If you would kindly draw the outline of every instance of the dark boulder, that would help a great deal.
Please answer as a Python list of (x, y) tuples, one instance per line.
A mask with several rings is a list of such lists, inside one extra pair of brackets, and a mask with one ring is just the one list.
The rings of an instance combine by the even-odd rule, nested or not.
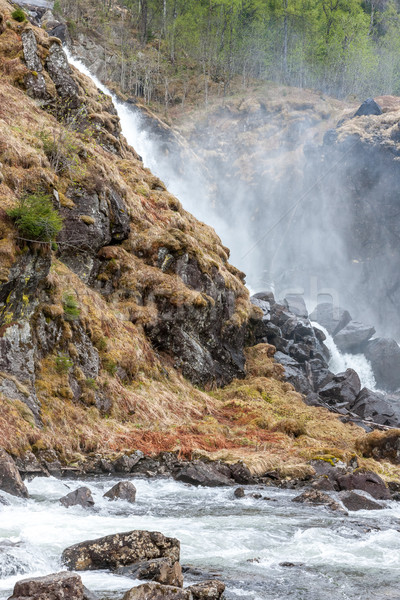
[(118, 459), (114, 461), (113, 465), (115, 472), (126, 473), (130, 473), (132, 469), (141, 459), (140, 455), (134, 454), (132, 455), (121, 455)]
[(367, 342), (375, 334), (375, 329), (373, 326), (369, 326), (357, 321), (351, 321), (334, 336), (334, 341), (341, 352), (348, 353), (359, 353), (363, 351)]
[(361, 383), (358, 374), (352, 369), (348, 369), (344, 372), (333, 376), (332, 380), (319, 390), (319, 395), (329, 404), (334, 404), (345, 403), (352, 406), (361, 390)]
[(253, 298), (262, 300), (268, 302), (271, 306), (275, 304), (275, 300), (274, 295), (272, 291), (263, 291), (255, 294), (251, 297), (251, 301)]
[(254, 478), (251, 473), (248, 467), (242, 462), (238, 462), (231, 465), (229, 465), (231, 475), (236, 483), (243, 484), (251, 484), (255, 482)]
[(370, 361), (376, 382), (378, 388), (388, 391), (395, 391), (400, 388), (400, 347), (394, 339), (386, 338), (377, 338), (368, 342), (364, 352), (366, 357)]
[(15, 496), (24, 497), (28, 497), (28, 491), (22, 480), (18, 470), (11, 456), (4, 450), (0, 448), (0, 490), (1, 490)]
[(133, 588), (124, 594), (123, 600), (193, 600), (193, 596), (189, 588), (182, 589), (177, 587), (164, 585), (157, 583), (146, 583)]
[(341, 492), (339, 495), (341, 501), (346, 508), (351, 511), (368, 510), (379, 510), (384, 508), (384, 506), (360, 494), (351, 491), (349, 492)]
[(194, 461), (183, 466), (173, 475), (176, 480), (198, 486), (216, 487), (219, 486), (232, 485), (233, 480), (230, 476), (230, 470), (228, 466), (223, 465), (216, 463), (205, 463), (201, 461)]
[(375, 472), (355, 472), (339, 476), (337, 478), (340, 490), (350, 491), (356, 489), (362, 490), (368, 493), (376, 499), (382, 499), (386, 500), (391, 498), (390, 490), (386, 486), (383, 480)]
[(121, 533), (83, 542), (67, 548), (62, 552), (62, 561), (70, 570), (79, 570), (116, 569), (140, 561), (166, 557), (175, 562), (179, 562), (180, 544), (177, 539), (166, 537), (158, 532), (141, 531), (136, 530), (128, 532)]
[(111, 500), (124, 500), (131, 503), (134, 503), (136, 498), (136, 489), (134, 485), (130, 481), (120, 482), (115, 485), (108, 491), (102, 496)]
[(373, 115), (377, 116), (382, 114), (382, 110), (378, 103), (372, 98), (368, 98), (362, 103), (354, 115), (354, 117), (363, 116), (368, 116)]
[(234, 494), (235, 498), (243, 498), (245, 496), (245, 492), (243, 487), (239, 487), (235, 489)]
[(363, 388), (357, 397), (353, 406), (351, 406), (351, 411), (361, 417), (362, 419), (371, 421), (378, 424), (397, 427), (400, 423), (400, 403), (392, 402), (383, 394), (371, 391), (367, 388)]
[(88, 508), (94, 506), (94, 501), (90, 489), (84, 486), (83, 486), (62, 497), (59, 501), (63, 506), (68, 507), (79, 505), (85, 508)]
[(309, 316), (310, 320), (318, 323), (322, 326), (333, 336), (337, 334), (342, 329), (351, 321), (351, 317), (348, 311), (336, 306), (331, 303), (319, 303)]
[(61, 572), (41, 577), (21, 580), (15, 584), (13, 594), (8, 600), (85, 600), (89, 595), (84, 587), (81, 579), (78, 575), (68, 572)]
[(121, 567), (116, 570), (116, 574), (135, 578), (140, 580), (145, 579), (155, 581), (164, 585), (168, 585), (178, 587), (183, 587), (183, 580), (182, 569), (180, 563), (176, 561), (174, 562), (167, 558), (157, 558), (146, 561), (141, 561), (127, 566)]
[(327, 494), (322, 491), (316, 490), (312, 490), (308, 490), (304, 492), (300, 495), (292, 499), (292, 503), (293, 502), (301, 503), (311, 505), (322, 505), (334, 511), (344, 512), (340, 505), (336, 502)]
[(188, 588), (192, 594), (194, 600), (220, 600), (223, 596), (225, 589), (225, 585), (223, 582), (216, 580), (208, 580), (195, 585), (193, 585)]

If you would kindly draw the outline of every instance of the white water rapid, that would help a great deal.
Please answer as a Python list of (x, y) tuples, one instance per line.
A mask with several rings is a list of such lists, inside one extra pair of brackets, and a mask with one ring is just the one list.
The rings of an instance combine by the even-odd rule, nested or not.
[[(30, 497), (27, 501), (4, 494), (11, 506), (0, 506), (0, 600), (10, 597), (15, 581), (31, 576), (40, 576), (61, 570), (60, 557), (64, 548), (75, 543), (109, 534), (136, 529), (156, 530), (181, 540), (181, 562), (203, 572), (209, 577), (219, 577), (227, 583), (227, 599), (272, 600), (291, 598), (295, 600), (319, 600), (330, 598), (337, 600), (399, 598), (398, 583), (400, 572), (400, 536), (399, 532), (400, 504), (389, 502), (386, 509), (379, 511), (361, 511), (348, 517), (330, 512), (322, 507), (307, 507), (290, 501), (301, 492), (269, 488), (247, 488), (246, 495), (256, 490), (269, 499), (234, 498), (233, 488), (197, 488), (167, 479), (131, 479), (137, 488), (137, 502), (131, 505), (123, 501), (110, 502), (102, 496), (118, 480), (109, 476), (88, 481), (62, 480), (51, 478), (36, 478), (28, 484)], [(141, 582), (102, 571), (81, 572), (84, 584), (102, 598), (121, 598), (124, 592)], [(92, 491), (96, 506), (90, 510), (77, 507), (64, 508), (57, 499), (80, 485), (88, 485)], [(200, 575), (185, 573), (186, 584), (200, 580)], [(284, 561), (294, 566), (280, 566)]]

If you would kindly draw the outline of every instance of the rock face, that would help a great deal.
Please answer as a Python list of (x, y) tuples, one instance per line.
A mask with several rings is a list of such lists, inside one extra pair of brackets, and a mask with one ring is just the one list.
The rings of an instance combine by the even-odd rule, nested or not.
[(131, 503), (134, 503), (136, 498), (136, 489), (134, 485), (130, 482), (119, 482), (108, 491), (102, 496), (112, 500), (125, 500)]
[(167, 586), (154, 583), (147, 583), (131, 589), (123, 596), (123, 600), (193, 600), (193, 596), (189, 588), (183, 589), (171, 586)]
[(351, 511), (368, 510), (380, 510), (384, 508), (384, 506), (360, 494), (353, 492), (344, 492), (340, 494), (340, 499), (343, 504), (347, 509)]
[(22, 480), (17, 468), (11, 456), (2, 449), (0, 449), (0, 490), (1, 490), (15, 496), (24, 497), (28, 497), (28, 491)]
[(42, 577), (22, 580), (15, 584), (13, 594), (9, 600), (85, 600), (86, 596), (84, 587), (81, 579), (78, 575), (67, 572), (58, 573)]
[(168, 558), (174, 562), (179, 562), (180, 545), (177, 539), (165, 537), (160, 532), (136, 531), (112, 535), (101, 538), (80, 543), (65, 549), (62, 555), (62, 561), (70, 570), (77, 570), (116, 569), (140, 561), (158, 558)]
[(369, 341), (364, 353), (371, 363), (372, 368), (378, 388), (389, 391), (395, 391), (400, 388), (400, 348), (394, 339), (380, 338)]
[(90, 489), (86, 487), (81, 487), (71, 492), (59, 500), (63, 506), (68, 507), (79, 505), (86, 508), (92, 507), (94, 505), (94, 501)]

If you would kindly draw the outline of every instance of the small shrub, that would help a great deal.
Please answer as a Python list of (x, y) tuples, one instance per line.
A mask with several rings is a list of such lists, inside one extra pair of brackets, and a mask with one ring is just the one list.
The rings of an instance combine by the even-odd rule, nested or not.
[(66, 293), (63, 298), (63, 306), (64, 316), (65, 320), (69, 321), (73, 321), (78, 319), (81, 311), (78, 305), (77, 301), (75, 297), (72, 293)]
[(114, 376), (118, 368), (118, 367), (117, 363), (113, 360), (109, 359), (104, 359), (103, 362), (103, 367), (110, 375)]
[(53, 241), (61, 230), (63, 222), (62, 218), (53, 206), (50, 195), (39, 193), (26, 196), (20, 199), (18, 206), (7, 211), (8, 216), (13, 219), (22, 237), (28, 238), (28, 240), (49, 242)]
[(96, 380), (92, 378), (87, 378), (85, 381), (85, 383), (86, 387), (92, 390), (96, 390), (98, 386), (97, 385)]
[(67, 355), (61, 354), (56, 357), (56, 371), (61, 374), (66, 374), (73, 365), (73, 362)]
[(17, 8), (17, 9), (13, 11), (11, 15), (13, 19), (19, 22), (23, 22), (26, 20), (26, 16), (24, 11), (20, 8)]

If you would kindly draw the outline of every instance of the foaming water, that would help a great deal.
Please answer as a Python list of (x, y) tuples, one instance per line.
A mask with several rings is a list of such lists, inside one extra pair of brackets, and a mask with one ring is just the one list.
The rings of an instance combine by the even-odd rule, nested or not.
[[(28, 484), (30, 499), (22, 500), (8, 496), (12, 506), (0, 506), (0, 600), (9, 596), (16, 581), (25, 577), (43, 575), (61, 570), (60, 556), (65, 547), (81, 541), (132, 529), (156, 530), (179, 539), (181, 543), (181, 563), (206, 571), (207, 577), (219, 577), (227, 583), (227, 599), (246, 597), (255, 600), (286, 598), (316, 600), (332, 595), (339, 600), (362, 598), (388, 598), (395, 588), (400, 569), (400, 537), (397, 530), (400, 508), (393, 502), (377, 516), (372, 512), (358, 512), (357, 518), (334, 514), (321, 507), (309, 508), (290, 501), (298, 492), (265, 487), (261, 492), (269, 499), (255, 499), (249, 496), (239, 500), (234, 498), (232, 488), (196, 488), (167, 479), (133, 481), (137, 489), (137, 502), (133, 505), (123, 501), (110, 502), (102, 496), (117, 480), (103, 477), (89, 482), (38, 478)], [(115, 575), (105, 571), (82, 572), (83, 583), (102, 598), (120, 598), (125, 591), (138, 584), (137, 580)], [(77, 507), (64, 508), (57, 499), (80, 485), (89, 485), (96, 504), (91, 510)], [(282, 562), (294, 563), (292, 568), (280, 566)], [(186, 575), (187, 584), (197, 579)]]
[(334, 342), (333, 338), (323, 326), (316, 322), (313, 322), (312, 325), (322, 331), (326, 337), (324, 343), (327, 347), (330, 353), (329, 369), (335, 374), (343, 372), (350, 368), (354, 370), (358, 373), (362, 387), (366, 387), (372, 390), (376, 390), (376, 383), (370, 362), (368, 360), (364, 354), (359, 354), (341, 353)]

